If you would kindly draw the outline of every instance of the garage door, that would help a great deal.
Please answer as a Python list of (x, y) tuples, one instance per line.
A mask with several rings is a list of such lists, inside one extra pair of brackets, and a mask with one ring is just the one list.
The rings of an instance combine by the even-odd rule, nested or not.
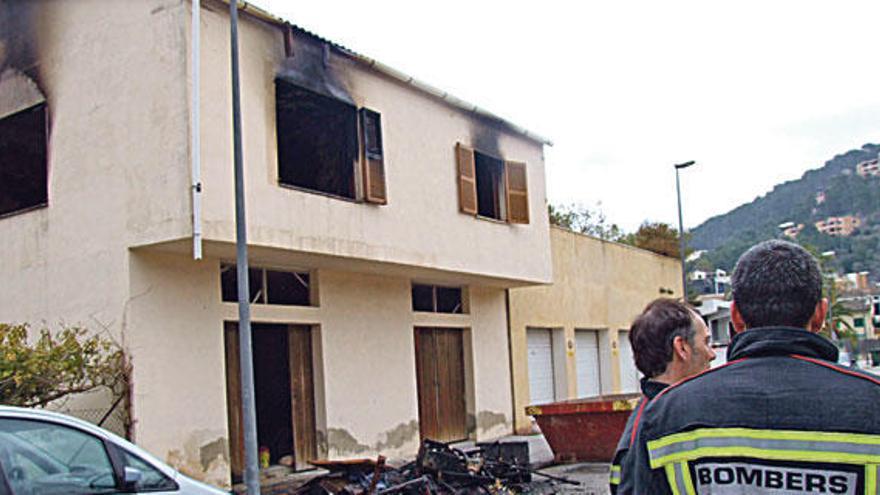
[(593, 330), (576, 330), (575, 334), (576, 344), (577, 395), (579, 398), (599, 395), (601, 392), (601, 384), (598, 336), (598, 332)]
[(639, 382), (640, 374), (635, 366), (632, 349), (630, 344), (628, 331), (619, 331), (618, 341), (620, 352), (620, 367), (621, 389), (621, 393), (638, 392), (640, 391)]
[(528, 345), (528, 362), (529, 376), (530, 404), (538, 404), (551, 402), (555, 401), (555, 383), (552, 350), (552, 334), (550, 329), (528, 329), (527, 333)]

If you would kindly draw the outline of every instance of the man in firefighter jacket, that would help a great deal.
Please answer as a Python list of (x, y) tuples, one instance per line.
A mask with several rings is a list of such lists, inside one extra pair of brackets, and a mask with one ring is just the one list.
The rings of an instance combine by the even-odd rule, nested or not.
[(828, 302), (821, 297), (822, 279), (816, 260), (801, 247), (778, 239), (758, 244), (741, 256), (733, 273), (731, 317), (736, 333), (728, 350), (728, 363), (666, 388), (651, 401), (643, 413), (634, 445), (634, 493), (641, 495), (671, 494), (863, 494), (878, 495), (880, 472), (880, 378), (836, 364), (838, 349), (819, 333), (825, 319)]
[(635, 320), (630, 329), (629, 336), (636, 366), (644, 376), (641, 381), (642, 396), (630, 416), (619, 442), (612, 462), (610, 482), (611, 494), (632, 492), (630, 444), (634, 439), (634, 424), (648, 401), (669, 385), (707, 369), (716, 355), (709, 345), (710, 337), (705, 323), (695, 311), (682, 302), (667, 298), (660, 298), (651, 302)]

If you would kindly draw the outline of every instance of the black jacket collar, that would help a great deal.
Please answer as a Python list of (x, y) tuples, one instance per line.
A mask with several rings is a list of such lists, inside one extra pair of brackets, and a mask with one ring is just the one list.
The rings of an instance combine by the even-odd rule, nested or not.
[(782, 356), (796, 354), (828, 361), (836, 362), (838, 358), (838, 349), (826, 338), (803, 329), (787, 327), (767, 327), (747, 330), (735, 336), (728, 347), (727, 356), (728, 361), (749, 357)]
[(649, 399), (653, 399), (657, 395), (664, 389), (669, 386), (667, 384), (651, 380), (646, 377), (642, 377), (640, 381), (641, 389), (643, 394)]

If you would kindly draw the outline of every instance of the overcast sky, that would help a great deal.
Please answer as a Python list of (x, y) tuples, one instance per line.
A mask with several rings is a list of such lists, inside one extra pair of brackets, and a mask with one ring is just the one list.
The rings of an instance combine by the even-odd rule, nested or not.
[(295, 2), (287, 0), (253, 0), (255, 4), (298, 25), (431, 84), (553, 140), (546, 153), (548, 199), (554, 203), (601, 203), (607, 218), (631, 232), (645, 219), (677, 224), (674, 163), (696, 159), (697, 165), (682, 172), (683, 209), (686, 229), (766, 193), (778, 182), (795, 179), (840, 153), (880, 138), (880, 1), (868, 1), (618, 1), (543, 2), (455, 0), (433, 3), (409, 1), (349, 1)]

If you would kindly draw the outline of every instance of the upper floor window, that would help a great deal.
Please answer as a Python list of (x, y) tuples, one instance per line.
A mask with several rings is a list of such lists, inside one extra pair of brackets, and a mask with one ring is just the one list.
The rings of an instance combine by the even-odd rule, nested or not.
[(281, 184), (349, 199), (360, 199), (375, 203), (386, 203), (383, 153), (379, 113), (365, 109), (359, 110), (347, 102), (315, 92), (282, 79), (276, 79), (276, 128), (278, 151), (278, 177)]
[[(249, 268), (248, 274), (249, 288), (249, 301), (253, 304), (263, 304), (309, 306), (314, 305), (316, 297), (312, 287), (310, 274), (306, 272), (293, 272), (273, 270), (261, 268)], [(238, 302), (237, 269), (236, 264), (222, 264), (221, 269), (221, 283), (222, 301), (227, 302)]]
[(448, 313), (465, 313), (466, 309), (464, 304), (463, 291), (462, 287), (449, 287), (420, 284), (412, 284), (412, 303), (413, 311), (425, 312)]
[(477, 151), (458, 143), (456, 147), (456, 156), (458, 168), (460, 212), (507, 222), (525, 224), (529, 223), (529, 210), (526, 166), (523, 162), (508, 161)]
[(0, 216), (43, 206), (48, 203), (47, 143), (47, 132), (46, 103), (42, 94), (30, 78), (16, 71), (8, 70), (0, 76)]

